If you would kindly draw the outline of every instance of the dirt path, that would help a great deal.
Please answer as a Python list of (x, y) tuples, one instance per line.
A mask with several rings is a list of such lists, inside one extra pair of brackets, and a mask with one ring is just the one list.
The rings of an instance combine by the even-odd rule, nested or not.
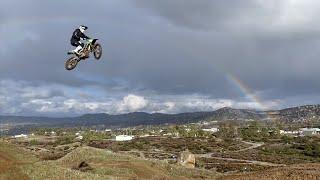
[(243, 143), (251, 145), (251, 147), (246, 148), (235, 151), (232, 152), (238, 152), (247, 151), (248, 150), (257, 148), (264, 145), (264, 143), (263, 142), (259, 143), (250, 142), (242, 141)]
[(229, 161), (236, 161), (244, 163), (259, 165), (264, 166), (269, 166), (278, 167), (287, 166), (284, 164), (277, 164), (268, 162), (260, 161), (250, 160), (240, 159), (230, 158), (216, 157), (212, 156), (213, 154), (214, 153), (209, 153), (207, 154), (197, 154), (196, 157), (200, 158), (204, 158), (215, 159)]
[(31, 162), (25, 160), (25, 159), (22, 160), (20, 156), (21, 155), (17, 148), (12, 146), (8, 144), (2, 143), (0, 141), (0, 179), (20, 179), (24, 180), (25, 179), (29, 179), (23, 172), (22, 174), (20, 167), (29, 163)]
[[(252, 160), (238, 159), (231, 158), (217, 157), (213, 156), (214, 153), (208, 153), (206, 154), (196, 154), (196, 157), (201, 158), (207, 158), (229, 161), (235, 161), (243, 163), (252, 164), (263, 166), (280, 167), (285, 166), (287, 165), (267, 162), (261, 161)], [(246, 151), (257, 148), (264, 145), (264, 143), (258, 143), (242, 141), (243, 143), (250, 144), (251, 146), (247, 148), (242, 149), (235, 151), (231, 151), (234, 152), (241, 152)], [(145, 157), (145, 153), (154, 153), (156, 154), (160, 152), (153, 152), (137, 151), (129, 151), (132, 152), (139, 153), (141, 157)], [(161, 154), (166, 154), (171, 155), (171, 153), (169, 153), (161, 152)]]
[(282, 164), (278, 164), (267, 162), (262, 161), (248, 160), (238, 159), (230, 158), (214, 157), (210, 157), (213, 159), (223, 160), (230, 161), (236, 161), (245, 163), (258, 165), (265, 166), (280, 167), (285, 166), (287, 165)]
[[(266, 166), (278, 167), (287, 166), (284, 164), (279, 164), (267, 162), (261, 161), (252, 160), (238, 159), (231, 158), (217, 157), (213, 156), (213, 153), (208, 153), (206, 154), (197, 154), (196, 157), (208, 158), (221, 160), (230, 161), (236, 161), (244, 163), (253, 164), (257, 165)], [(231, 151), (234, 152), (241, 152), (246, 151), (257, 148), (264, 145), (264, 143), (257, 143), (242, 141), (243, 143), (250, 144), (251, 146), (247, 148), (242, 149), (235, 151)]]
[(5, 152), (0, 150), (0, 174), (3, 173), (12, 168), (17, 164), (19, 163), (9, 154)]

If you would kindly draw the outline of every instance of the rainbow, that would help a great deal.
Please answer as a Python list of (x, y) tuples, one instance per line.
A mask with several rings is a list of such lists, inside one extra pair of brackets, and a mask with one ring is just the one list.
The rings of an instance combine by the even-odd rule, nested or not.
[(261, 110), (267, 110), (268, 108), (268, 107), (264, 105), (263, 100), (262, 100), (255, 94), (252, 91), (249, 87), (238, 78), (232, 74), (231, 73), (227, 73), (226, 77), (228, 81), (231, 84), (241, 93), (241, 96), (243, 96), (251, 102), (256, 104), (256, 109)]
[(238, 89), (241, 94), (241, 96), (243, 96), (247, 99), (255, 104), (255, 109), (259, 110), (261, 113), (261, 114), (265, 115), (266, 119), (268, 119), (270, 120), (274, 118), (267, 112), (265, 111), (269, 110), (269, 107), (265, 105), (265, 104), (256, 94), (252, 92), (249, 87), (238, 78), (232, 74), (231, 73), (227, 73), (226, 77), (228, 81)]

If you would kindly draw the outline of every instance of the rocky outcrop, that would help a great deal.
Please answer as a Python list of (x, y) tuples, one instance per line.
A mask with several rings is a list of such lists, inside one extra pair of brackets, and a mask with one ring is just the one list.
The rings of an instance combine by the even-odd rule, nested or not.
[(178, 164), (188, 168), (195, 168), (196, 158), (195, 160), (195, 155), (190, 152), (191, 151), (186, 150), (186, 151), (181, 152), (179, 157), (178, 158)]

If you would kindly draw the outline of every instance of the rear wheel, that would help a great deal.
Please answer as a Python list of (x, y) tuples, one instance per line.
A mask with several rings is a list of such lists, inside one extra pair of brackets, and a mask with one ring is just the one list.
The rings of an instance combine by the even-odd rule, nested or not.
[(66, 70), (70, 70), (74, 69), (77, 65), (78, 61), (78, 58), (74, 57), (69, 58), (65, 63), (65, 66)]
[(102, 54), (102, 46), (100, 44), (96, 43), (94, 46), (94, 52), (93, 52), (95, 59), (99, 60), (101, 58)]

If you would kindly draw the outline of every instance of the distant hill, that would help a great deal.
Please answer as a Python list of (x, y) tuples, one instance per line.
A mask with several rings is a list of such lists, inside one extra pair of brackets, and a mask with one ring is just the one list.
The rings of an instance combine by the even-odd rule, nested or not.
[(102, 125), (106, 127), (128, 127), (132, 126), (145, 125), (174, 124), (178, 124), (193, 123), (205, 120), (210, 121), (240, 120), (258, 120), (277, 119), (286, 122), (304, 122), (312, 120), (316, 121), (320, 119), (320, 105), (307, 105), (303, 106), (271, 111), (261, 111), (246, 109), (223, 108), (210, 112), (198, 112), (174, 114), (151, 113), (138, 112), (116, 115), (112, 115), (103, 113), (97, 114), (86, 114), (78, 117), (66, 118), (33, 117), (15, 116), (0, 116), (0, 124), (10, 124), (15, 126), (19, 125), (25, 127), (68, 127), (87, 126)]
[(182, 124), (186, 123), (197, 122), (210, 117), (216, 113), (212, 112), (199, 112), (191, 113), (171, 114), (167, 114), (155, 113), (151, 114), (142, 112), (135, 112), (133, 113), (123, 114), (117, 115), (103, 114), (105, 113), (97, 114), (86, 114), (78, 117), (68, 118), (59, 118), (37, 117), (9, 116), (0, 116), (0, 122), (3, 124), (18, 124), (34, 126), (61, 126), (65, 127), (80, 126), (87, 126), (100, 125), (121, 127), (125, 127), (141, 125), (151, 125), (171, 123), (178, 124)]
[(302, 106), (290, 108), (285, 109), (278, 111), (278, 118), (283, 121), (288, 122), (299, 122), (316, 121), (320, 121), (320, 105), (305, 105), (307, 106)]

